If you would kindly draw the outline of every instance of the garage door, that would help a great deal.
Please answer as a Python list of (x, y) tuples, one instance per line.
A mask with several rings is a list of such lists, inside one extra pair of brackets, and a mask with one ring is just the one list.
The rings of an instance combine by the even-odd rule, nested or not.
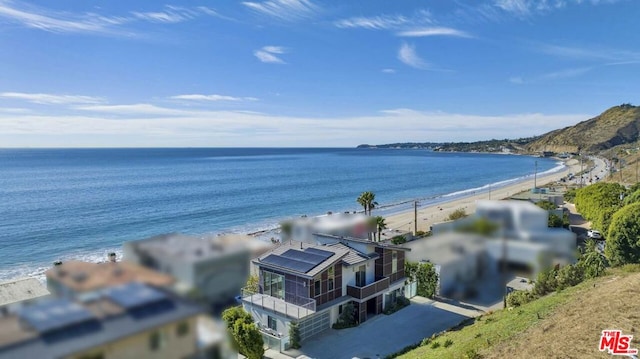
[(321, 332), (330, 328), (330, 315), (329, 311), (325, 311), (321, 313), (318, 313), (299, 322), (299, 326), (301, 341), (304, 341), (309, 338), (320, 333)]

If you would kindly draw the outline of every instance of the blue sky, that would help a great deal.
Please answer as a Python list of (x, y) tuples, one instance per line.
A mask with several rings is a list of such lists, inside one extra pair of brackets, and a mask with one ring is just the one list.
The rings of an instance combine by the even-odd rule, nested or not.
[(122, 1), (0, 1), (0, 147), (223, 146), (352, 146), (362, 143), (383, 143), (413, 141), (463, 141), (536, 135), (590, 118), (610, 107), (623, 103), (638, 103), (640, 76), (640, 27), (636, 19), (640, 11), (640, 0), (476, 0), (395, 1), (383, 0), (347, 1), (288, 0), (144, 2)]

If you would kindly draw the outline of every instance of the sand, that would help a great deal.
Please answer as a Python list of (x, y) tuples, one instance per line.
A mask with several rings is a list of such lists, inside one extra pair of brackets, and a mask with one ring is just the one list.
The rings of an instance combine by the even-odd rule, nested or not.
[[(423, 208), (419, 208), (417, 216), (418, 228), (419, 231), (428, 231), (433, 223), (445, 222), (451, 212), (461, 208), (465, 210), (467, 214), (475, 212), (476, 201), (481, 200), (496, 200), (505, 199), (515, 194), (529, 190), (534, 187), (534, 179), (527, 180), (495, 189), (490, 192), (478, 194)], [(569, 173), (580, 173), (580, 162), (574, 159), (565, 162), (566, 166), (564, 170), (554, 173), (537, 177), (536, 182), (537, 187), (541, 187), (548, 184), (556, 182)], [(406, 230), (413, 231), (414, 227), (414, 210), (409, 211), (389, 216), (385, 218), (387, 228), (391, 229)]]

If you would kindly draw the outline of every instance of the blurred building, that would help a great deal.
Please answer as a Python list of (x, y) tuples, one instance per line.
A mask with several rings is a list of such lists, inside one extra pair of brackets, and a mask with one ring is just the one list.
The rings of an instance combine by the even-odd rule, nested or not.
[(0, 357), (15, 358), (126, 358), (140, 359), (149, 358), (195, 358), (209, 356), (217, 352), (215, 348), (201, 346), (198, 336), (198, 318), (205, 312), (201, 307), (178, 297), (167, 291), (138, 283), (127, 283), (102, 290), (99, 296), (83, 300), (64, 298), (51, 299), (24, 307), (14, 314), (0, 318)]
[(22, 278), (0, 283), (0, 315), (4, 315), (17, 310), (23, 306), (43, 299), (49, 297), (49, 292), (36, 278)]
[(242, 287), (246, 284), (250, 271), (250, 258), (255, 253), (261, 253), (271, 247), (270, 243), (263, 242), (256, 240), (251, 237), (238, 235), (197, 237), (178, 234), (168, 234), (130, 242), (124, 243), (124, 259), (172, 276), (178, 281), (176, 286), (179, 292), (194, 297), (201, 298), (210, 304), (228, 303), (241, 292)]
[(47, 283), (47, 287), (52, 294), (59, 297), (84, 299), (99, 295), (103, 289), (134, 282), (146, 284), (157, 287), (171, 288), (176, 281), (173, 277), (130, 262), (111, 262), (95, 263), (71, 260), (67, 262), (60, 262), (45, 272)]
[(309, 240), (315, 238), (325, 243), (308, 243), (290, 240), (252, 261), (259, 269), (259, 288), (257, 292), (247, 291), (243, 293), (243, 307), (255, 317), (267, 345), (276, 350), (286, 350), (289, 345), (289, 327), (292, 320), (298, 323), (302, 342), (327, 329), (337, 321), (347, 303), (351, 303), (354, 309), (354, 318), (361, 323), (375, 315), (381, 313), (386, 306), (394, 303), (398, 297), (402, 296), (405, 279), (404, 270), (404, 252), (408, 250), (360, 239), (346, 240), (336, 236), (325, 235), (321, 236), (313, 235)]
[(314, 242), (314, 235), (317, 233), (348, 237), (361, 238), (368, 238), (369, 229), (368, 222), (372, 217), (359, 213), (335, 213), (312, 217), (301, 217), (290, 222), (291, 228), (290, 233), (282, 233), (282, 242), (290, 239), (310, 243)]

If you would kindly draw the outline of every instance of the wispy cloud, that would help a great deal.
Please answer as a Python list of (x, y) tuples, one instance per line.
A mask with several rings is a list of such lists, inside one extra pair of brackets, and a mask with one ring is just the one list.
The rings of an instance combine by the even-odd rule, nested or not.
[(409, 66), (419, 69), (425, 69), (429, 68), (429, 64), (425, 62), (422, 58), (418, 56), (415, 50), (415, 47), (406, 43), (403, 43), (400, 48), (397, 56), (400, 61)]
[(520, 76), (513, 76), (509, 78), (509, 82), (515, 84), (523, 84), (525, 83), (524, 79)]
[(612, 4), (618, 2), (618, 0), (493, 0), (493, 7), (497, 8), (507, 14), (515, 16), (515, 17), (524, 18), (534, 15), (547, 13), (551, 11), (564, 8), (573, 5), (593, 5)]
[(100, 97), (76, 95), (60, 95), (54, 94), (32, 93), (8, 92), (0, 93), (0, 98), (20, 100), (38, 104), (96, 104), (104, 103), (107, 101)]
[(531, 1), (527, 0), (495, 0), (495, 6), (507, 12), (512, 13), (518, 16), (525, 16), (530, 13)]
[(552, 72), (544, 74), (539, 78), (543, 79), (552, 80), (554, 79), (569, 78), (580, 76), (594, 69), (594, 67), (581, 67), (577, 68), (571, 68)]
[(338, 20), (334, 23), (337, 28), (360, 28), (374, 30), (395, 29), (410, 22), (409, 18), (401, 15), (379, 15), (381, 16), (365, 17), (356, 17)]
[(591, 48), (545, 44), (538, 44), (533, 46), (536, 51), (559, 57), (583, 60), (595, 60), (618, 61), (640, 61), (640, 52), (599, 47), (595, 46)]
[(270, 1), (254, 2), (245, 2), (241, 3), (255, 12), (264, 15), (283, 21), (289, 22), (302, 20), (310, 18), (314, 16), (320, 11), (320, 7), (314, 4), (309, 0), (268, 0)]
[(254, 97), (237, 97), (225, 95), (213, 94), (208, 95), (200, 94), (186, 94), (182, 95), (171, 96), (170, 99), (178, 100), (197, 101), (208, 101), (212, 102), (227, 101), (235, 102), (246, 101), (258, 101), (258, 99)]
[(202, 15), (222, 17), (215, 10), (203, 6), (192, 8), (166, 5), (162, 11), (144, 12), (133, 12), (118, 16), (107, 16), (94, 13), (77, 13), (61, 12), (39, 7), (22, 5), (18, 6), (9, 1), (0, 0), (0, 17), (27, 27), (55, 33), (89, 33), (133, 36), (132, 32), (125, 30), (125, 25), (138, 21), (143, 21), (155, 23), (177, 23), (190, 20)]
[(254, 52), (254, 56), (258, 58), (262, 62), (266, 63), (279, 64), (285, 64), (286, 62), (276, 55), (284, 54), (287, 50), (285, 48), (278, 46), (265, 46), (260, 49), (255, 51)]
[(384, 73), (391, 74), (396, 73), (396, 70), (391, 68), (387, 68), (380, 70)]
[(414, 29), (398, 32), (396, 36), (405, 37), (417, 37), (440, 36), (451, 36), (468, 38), (472, 36), (463, 31), (451, 28), (445, 27), (429, 27), (423, 28)]

